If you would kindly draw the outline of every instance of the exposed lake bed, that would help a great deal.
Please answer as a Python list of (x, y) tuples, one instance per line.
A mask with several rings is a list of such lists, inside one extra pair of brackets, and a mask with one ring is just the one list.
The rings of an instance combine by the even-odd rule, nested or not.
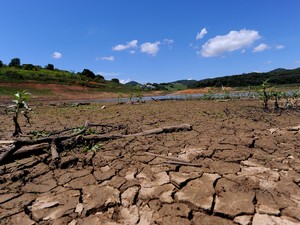
[[(110, 132), (114, 135), (127, 135), (140, 133), (145, 131), (184, 124), (191, 124), (192, 130), (181, 130), (133, 137), (127, 136), (119, 139), (102, 141), (96, 151), (84, 151), (84, 146), (78, 146), (59, 153), (61, 158), (56, 168), (49, 166), (51, 154), (47, 153), (16, 160), (1, 166), (0, 199), (0, 224), (20, 224), (25, 221), (29, 224), (98, 224), (141, 224), (206, 224), (299, 224), (300, 194), (300, 147), (299, 109), (273, 112), (264, 112), (259, 101), (232, 100), (223, 102), (197, 100), (187, 101), (149, 101), (139, 104), (94, 103), (76, 106), (67, 104), (47, 105), (35, 105), (32, 117), (32, 126), (25, 125), (25, 121), (20, 121), (24, 133), (36, 131), (54, 131), (82, 126), (87, 120), (95, 124), (109, 125), (117, 129), (102, 131)], [(0, 140), (10, 140), (13, 127), (11, 119), (8, 115), (0, 114), (1, 121)]]

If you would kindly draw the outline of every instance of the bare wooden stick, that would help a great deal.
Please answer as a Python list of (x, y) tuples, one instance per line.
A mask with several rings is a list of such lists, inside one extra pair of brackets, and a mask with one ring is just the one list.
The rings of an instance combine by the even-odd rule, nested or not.
[(148, 152), (144, 152), (148, 155), (149, 155), (161, 158), (167, 159), (173, 161), (185, 163), (190, 163), (190, 162), (185, 160), (174, 157), (166, 156), (153, 153)]
[(82, 137), (86, 140), (92, 140), (103, 141), (129, 137), (145, 136), (149, 135), (165, 133), (169, 133), (181, 131), (188, 131), (192, 130), (192, 126), (188, 124), (181, 124), (183, 125), (174, 126), (170, 126), (159, 128), (148, 130), (141, 132), (132, 134), (122, 135), (108, 135), (110, 136), (104, 135), (89, 135)]
[(202, 167), (202, 165), (194, 163), (187, 162), (173, 161), (165, 161), (161, 163), (170, 164), (181, 165), (186, 166), (201, 167)]
[(58, 159), (59, 157), (59, 155), (57, 151), (57, 145), (55, 140), (54, 139), (51, 143), (51, 150), (52, 160)]
[(0, 144), (12, 144), (16, 141), (12, 140), (2, 140), (4, 141), (0, 140)]
[(32, 151), (44, 149), (48, 149), (49, 148), (49, 144), (47, 143), (40, 143), (42, 144), (38, 144), (29, 146), (25, 146), (16, 151), (13, 155), (14, 156), (20, 155), (23, 154), (28, 154)]

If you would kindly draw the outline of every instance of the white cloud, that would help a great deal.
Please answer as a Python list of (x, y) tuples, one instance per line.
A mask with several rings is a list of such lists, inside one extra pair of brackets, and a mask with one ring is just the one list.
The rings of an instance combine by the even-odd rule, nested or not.
[(112, 48), (113, 51), (122, 51), (130, 48), (134, 48), (138, 46), (137, 45), (138, 41), (137, 40), (133, 40), (131, 41), (126, 43), (126, 45), (121, 44), (117, 45)]
[(128, 48), (127, 47), (126, 45), (122, 45), (120, 44), (115, 46), (111, 49), (114, 51), (122, 51)]
[(172, 49), (173, 48), (172, 44), (174, 44), (174, 40), (170, 39), (164, 39), (162, 43), (163, 44), (167, 45), (169, 49)]
[(121, 74), (114, 72), (104, 72), (103, 71), (95, 73), (98, 75), (106, 76), (105, 77), (109, 78), (113, 77), (117, 77)]
[[(115, 57), (113, 56), (108, 56), (104, 57), (101, 57), (100, 59), (106, 61), (114, 61), (115, 59)], [(100, 58), (96, 58), (98, 59)]]
[(270, 60), (266, 62), (266, 64), (270, 64), (274, 63)]
[(286, 47), (283, 45), (278, 45), (277, 44), (276, 49), (281, 50), (279, 49), (284, 49)]
[(56, 51), (50, 56), (55, 59), (59, 59), (62, 58), (62, 54), (59, 52)]
[(131, 79), (121, 79), (119, 80), (121, 84), (125, 84), (131, 81)]
[(170, 45), (174, 43), (174, 40), (170, 39), (164, 39), (163, 41), (163, 45), (164, 44)]
[(206, 28), (203, 28), (198, 34), (197, 32), (196, 40), (202, 39), (207, 33), (208, 33)]
[(261, 52), (269, 48), (270, 47), (266, 44), (262, 43), (260, 44), (253, 49), (253, 52)]
[(127, 44), (129, 45), (128, 46), (131, 48), (137, 47), (138, 40), (137, 42), (137, 40), (133, 40)]
[(217, 36), (208, 40), (202, 47), (202, 50), (197, 53), (201, 54), (204, 57), (213, 57), (221, 55), (226, 52), (231, 52), (248, 46), (252, 44), (257, 40), (261, 38), (261, 37), (258, 32), (259, 31), (242, 29), (243, 30), (237, 31), (231, 31), (227, 34), (222, 36)]
[(159, 43), (158, 41), (154, 43), (146, 42), (148, 43), (144, 43), (139, 47), (141, 48), (141, 52), (154, 56), (156, 55), (159, 50), (160, 41)]

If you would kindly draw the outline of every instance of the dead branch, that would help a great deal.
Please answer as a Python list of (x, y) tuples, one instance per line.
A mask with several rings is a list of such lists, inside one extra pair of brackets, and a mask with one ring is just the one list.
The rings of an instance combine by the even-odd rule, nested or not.
[(45, 143), (51, 144), (54, 140), (58, 143), (62, 141), (79, 135), (85, 132), (88, 127), (89, 121), (86, 121), (84, 127), (79, 131), (73, 134), (59, 137), (48, 137), (40, 139), (34, 140), (17, 140), (12, 143), (14, 145), (8, 149), (0, 158), (0, 165), (11, 156), (18, 150), (24, 146), (28, 146)]
[(167, 164), (172, 164), (184, 166), (189, 166), (198, 167), (202, 167), (202, 165), (194, 163), (187, 162), (173, 161), (163, 161), (165, 162), (161, 162)]
[(57, 151), (57, 144), (55, 140), (54, 139), (51, 143), (51, 150), (52, 160), (55, 160), (59, 158), (59, 155)]
[(148, 155), (153, 156), (160, 158), (167, 159), (173, 161), (185, 163), (190, 163), (190, 162), (185, 160), (174, 157), (161, 155), (153, 153), (148, 152), (144, 152)]
[(49, 148), (49, 144), (47, 143), (40, 143), (42, 144), (38, 144), (29, 146), (25, 146), (18, 150), (13, 154), (13, 156), (17, 156), (25, 154), (30, 155), (32, 151), (33, 152), (34, 152), (38, 150), (47, 149)]
[(89, 135), (82, 137), (82, 138), (86, 140), (105, 141), (117, 139), (122, 138), (132, 137), (143, 136), (151, 135), (155, 134), (168, 133), (183, 131), (188, 131), (192, 130), (192, 126), (188, 124), (181, 124), (183, 125), (175, 126), (170, 126), (159, 128), (148, 130), (141, 132), (132, 134), (122, 135)]
[(0, 144), (12, 144), (16, 141), (13, 140), (0, 140)]
[[(20, 149), (25, 146), (31, 146), (41, 144), (46, 144), (51, 146), (51, 151), (53, 161), (54, 160), (59, 158), (58, 147), (61, 142), (72, 138), (76, 141), (105, 141), (118, 139), (122, 138), (144, 136), (156, 134), (176, 132), (183, 131), (188, 131), (192, 130), (192, 126), (188, 124), (184, 124), (177, 126), (170, 126), (148, 130), (138, 133), (123, 135), (122, 134), (118, 135), (83, 135), (89, 126), (89, 121), (86, 121), (84, 127), (76, 133), (69, 135), (59, 136), (59, 134), (54, 137), (48, 137), (35, 140), (23, 140), (19, 139), (12, 142), (10, 140), (5, 142), (13, 145), (5, 151), (0, 158), (0, 165), (2, 164), (16, 152)], [(175, 160), (179, 163), (190, 163), (185, 161), (172, 158), (167, 158), (171, 160)], [(27, 148), (31, 151), (32, 147)]]

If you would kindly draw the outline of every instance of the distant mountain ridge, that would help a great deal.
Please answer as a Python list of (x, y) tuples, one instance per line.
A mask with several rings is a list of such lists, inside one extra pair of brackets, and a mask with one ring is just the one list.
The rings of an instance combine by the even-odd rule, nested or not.
[(204, 79), (204, 80), (197, 81), (188, 86), (188, 88), (193, 88), (214, 87), (218, 87), (225, 86), (232, 87), (253, 86), (257, 86), (261, 84), (266, 80), (271, 84), (275, 85), (292, 84), (300, 84), (300, 68), (292, 69), (287, 69), (279, 68), (268, 72), (258, 73), (260, 72), (255, 72), (244, 74), (235, 75)]
[(143, 85), (135, 81), (131, 81), (126, 83), (125, 84), (125, 85), (130, 86), (138, 86)]
[(148, 83), (144, 84), (134, 81), (130, 81), (124, 85), (119, 82), (119, 79), (114, 78), (109, 81), (100, 75), (97, 75), (88, 69), (85, 69), (81, 72), (76, 73), (71, 71), (62, 70), (55, 68), (53, 64), (49, 64), (44, 67), (38, 65), (26, 64), (21, 64), (19, 58), (15, 58), (6, 66), (0, 59), (0, 82), (15, 82), (24, 83), (28, 82), (43, 83), (55, 83), (77, 85), (85, 86), (93, 88), (99, 88), (102, 90), (123, 91), (160, 90), (170, 92), (182, 90), (190, 88), (217, 87), (227, 86), (230, 87), (257, 86), (261, 84), (266, 80), (273, 85), (281, 85), (300, 84), (300, 68), (292, 69), (277, 68), (268, 72), (254, 72), (220, 77), (197, 80), (184, 79), (171, 82), (161, 83)]

